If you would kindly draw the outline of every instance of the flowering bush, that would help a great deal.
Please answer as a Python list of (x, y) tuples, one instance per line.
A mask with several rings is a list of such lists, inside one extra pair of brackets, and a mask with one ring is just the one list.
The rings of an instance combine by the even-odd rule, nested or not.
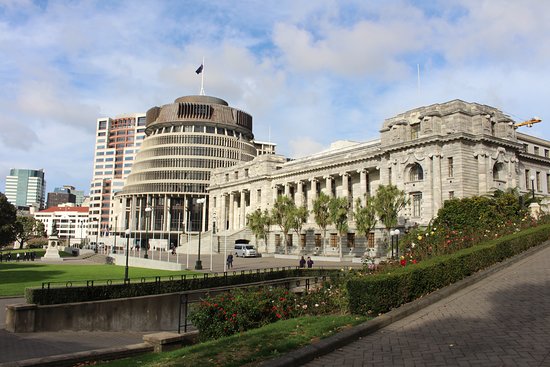
[(319, 289), (299, 295), (290, 292), (283, 288), (269, 288), (237, 289), (212, 297), (208, 297), (195, 306), (191, 311), (189, 317), (194, 326), (199, 328), (201, 339), (215, 339), (262, 326), (280, 320), (306, 315), (318, 315), (336, 313), (344, 313), (347, 309), (347, 298), (342, 291), (345, 287), (328, 282)]

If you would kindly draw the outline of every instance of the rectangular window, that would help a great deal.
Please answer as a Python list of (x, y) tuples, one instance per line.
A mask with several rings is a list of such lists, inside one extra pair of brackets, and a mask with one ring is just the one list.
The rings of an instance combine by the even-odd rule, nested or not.
[(244, 177), (247, 178), (249, 177), (249, 170), (250, 169), (246, 168), (244, 170)]
[(422, 194), (423, 193), (413, 193), (412, 196), (412, 216), (415, 217), (420, 217), (421, 215)]
[(449, 199), (454, 199), (455, 195), (454, 191), (449, 191)]
[(392, 182), (392, 169), (390, 168), (388, 168), (389, 183), (391, 186)]
[(225, 182), (228, 182), (229, 180), (229, 175), (227, 172), (225, 175)]
[(453, 157), (449, 157), (448, 160), (448, 177), (454, 177), (454, 166)]
[(279, 234), (275, 234), (275, 245), (277, 246), (281, 246), (281, 235)]
[(523, 148), (524, 152), (528, 152), (528, 144), (523, 144)]
[(335, 233), (331, 233), (330, 236), (330, 246), (333, 247), (337, 247), (338, 245), (338, 241), (337, 234)]
[(546, 177), (547, 193), (550, 193), (550, 174), (547, 174)]
[(317, 233), (316, 235), (315, 233), (315, 246), (317, 247), (321, 247), (322, 245), (322, 239), (321, 234)]
[(306, 245), (306, 234), (300, 234), (300, 243), (301, 247), (305, 247)]
[(419, 137), (420, 129), (420, 124), (416, 124), (411, 126), (411, 140), (417, 139)]
[(261, 203), (261, 189), (258, 189), (257, 192), (257, 203)]
[(525, 187), (528, 191), (529, 190), (531, 186), (530, 183), (530, 171), (527, 169), (525, 169)]
[(374, 248), (375, 242), (375, 234), (371, 232), (371, 233), (368, 234), (368, 240), (367, 238), (368, 247), (370, 248)]
[(550, 156), (550, 150), (548, 149), (544, 149), (544, 157), (549, 158)]
[(541, 187), (541, 181), (540, 172), (537, 171), (536, 174), (536, 190), (540, 192), (541, 190), (542, 192)]
[(288, 234), (287, 237), (287, 246), (292, 246), (293, 244), (293, 236), (292, 234)]
[(535, 146), (534, 149), (534, 153), (535, 155), (539, 155), (539, 147)]

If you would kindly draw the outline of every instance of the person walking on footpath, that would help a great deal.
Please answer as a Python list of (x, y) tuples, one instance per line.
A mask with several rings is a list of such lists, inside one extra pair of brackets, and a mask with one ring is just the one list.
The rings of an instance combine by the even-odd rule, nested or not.
[(312, 268), (313, 263), (314, 263), (312, 259), (309, 256), (307, 259), (307, 268)]
[(299, 262), (299, 266), (300, 268), (304, 268), (306, 263), (306, 261), (303, 256), (302, 256)]
[(232, 268), (233, 260), (233, 255), (231, 254), (229, 254), (227, 258), (227, 268), (230, 269)]

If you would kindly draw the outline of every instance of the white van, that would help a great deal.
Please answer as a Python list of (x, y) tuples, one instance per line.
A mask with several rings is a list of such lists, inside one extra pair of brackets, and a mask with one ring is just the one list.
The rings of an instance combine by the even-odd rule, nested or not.
[(238, 257), (256, 257), (257, 253), (253, 245), (250, 245), (248, 240), (237, 240), (236, 239), (234, 248), (235, 256)]

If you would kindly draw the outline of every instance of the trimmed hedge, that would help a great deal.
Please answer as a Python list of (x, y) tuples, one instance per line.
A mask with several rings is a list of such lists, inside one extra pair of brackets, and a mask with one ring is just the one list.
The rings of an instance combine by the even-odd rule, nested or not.
[(349, 297), (350, 313), (363, 315), (384, 313), (427, 294), (464, 278), (478, 271), (542, 243), (550, 239), (550, 224), (531, 228), (521, 232), (490, 241), (480, 245), (464, 249), (450, 255), (442, 256), (402, 268), (397, 268), (391, 273), (351, 278), (346, 284)]
[(93, 301), (162, 294), (235, 285), (305, 276), (330, 276), (334, 274), (339, 275), (337, 270), (313, 269), (297, 269), (278, 270), (274, 271), (260, 270), (230, 274), (213, 275), (205, 274), (201, 277), (196, 275), (192, 277), (181, 276), (179, 279), (162, 281), (160, 276), (154, 281), (146, 282), (144, 278), (139, 282), (125, 284), (95, 285), (91, 282), (85, 286), (72, 286), (71, 282), (66, 283), (70, 286), (63, 287), (25, 288), (25, 295), (27, 303), (45, 305)]

